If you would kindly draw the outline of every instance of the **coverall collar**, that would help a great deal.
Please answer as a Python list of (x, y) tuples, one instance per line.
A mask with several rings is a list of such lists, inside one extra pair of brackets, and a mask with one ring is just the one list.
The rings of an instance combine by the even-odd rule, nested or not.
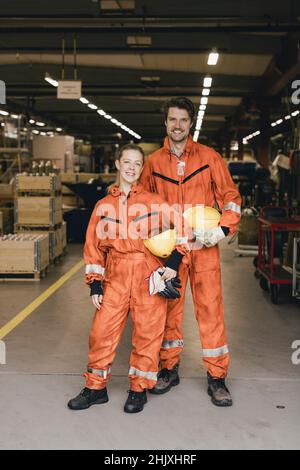
[[(125, 195), (124, 193), (120, 191), (119, 186), (115, 186), (117, 185), (110, 187), (109, 192), (110, 194), (115, 197), (119, 197), (121, 195)], [(141, 192), (143, 188), (144, 187), (140, 184), (138, 183), (131, 185), (131, 189), (129, 194), (137, 194)]]
[[(183, 152), (182, 156), (187, 156), (191, 153), (193, 145), (193, 143), (194, 143), (191, 135), (189, 135)], [(172, 151), (170, 147), (170, 144), (168, 136), (167, 136), (164, 141), (164, 143), (163, 147), (168, 153), (170, 159), (171, 159), (172, 153)]]

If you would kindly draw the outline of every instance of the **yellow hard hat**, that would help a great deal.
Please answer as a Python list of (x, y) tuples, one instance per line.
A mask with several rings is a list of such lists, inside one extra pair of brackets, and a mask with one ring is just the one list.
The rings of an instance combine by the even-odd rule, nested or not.
[(158, 257), (163, 258), (170, 256), (176, 245), (176, 229), (171, 229), (165, 231), (146, 240), (143, 241), (147, 249), (153, 254)]
[(209, 230), (217, 227), (219, 224), (221, 216), (219, 212), (215, 209), (211, 207), (200, 205), (189, 208), (185, 211), (183, 215), (187, 221), (190, 227), (194, 229), (201, 230)]

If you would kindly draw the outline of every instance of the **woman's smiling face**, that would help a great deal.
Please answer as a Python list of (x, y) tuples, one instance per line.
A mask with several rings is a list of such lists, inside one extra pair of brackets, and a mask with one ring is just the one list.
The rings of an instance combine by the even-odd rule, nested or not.
[(116, 160), (116, 166), (120, 173), (120, 180), (130, 184), (136, 183), (139, 179), (143, 168), (143, 155), (137, 150), (132, 149), (124, 150), (119, 160)]

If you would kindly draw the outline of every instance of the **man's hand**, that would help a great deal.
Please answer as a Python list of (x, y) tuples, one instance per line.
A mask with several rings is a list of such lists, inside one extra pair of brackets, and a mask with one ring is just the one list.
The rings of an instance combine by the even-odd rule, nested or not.
[(91, 296), (92, 298), (92, 302), (96, 309), (99, 310), (101, 307), (103, 296), (104, 295), (100, 295), (96, 294)]
[(182, 288), (181, 283), (179, 278), (175, 277), (169, 281), (165, 281), (165, 288), (157, 294), (168, 299), (177, 299), (181, 297), (181, 295), (177, 288)]
[(156, 271), (152, 272), (149, 278), (149, 292), (151, 296), (157, 294), (169, 299), (176, 299), (180, 297), (180, 292), (176, 289), (181, 287), (180, 281), (177, 276), (173, 277), (170, 281), (165, 281), (162, 279), (162, 275), (164, 272), (164, 268), (158, 268)]
[(164, 271), (161, 277), (161, 279), (164, 281), (168, 281), (176, 277), (177, 275), (177, 271), (171, 268), (167, 267), (166, 267), (162, 269), (164, 269)]
[(207, 247), (211, 247), (216, 245), (219, 241), (226, 237), (225, 236), (224, 232), (220, 226), (217, 227), (210, 230), (204, 231), (199, 230), (194, 230), (194, 233), (196, 237), (197, 241), (198, 241)]

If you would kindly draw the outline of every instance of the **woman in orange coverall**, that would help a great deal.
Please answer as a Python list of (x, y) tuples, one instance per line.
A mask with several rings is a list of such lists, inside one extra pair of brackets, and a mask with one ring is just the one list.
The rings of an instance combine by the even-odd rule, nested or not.
[[(147, 401), (146, 390), (154, 387), (157, 379), (159, 352), (162, 343), (166, 318), (167, 299), (159, 295), (149, 295), (149, 275), (162, 266), (160, 261), (145, 248), (142, 238), (148, 238), (168, 223), (177, 226), (180, 222), (177, 216), (167, 211), (163, 200), (157, 195), (147, 192), (141, 185), (137, 184), (144, 164), (144, 155), (142, 149), (136, 145), (130, 144), (123, 147), (116, 162), (119, 184), (110, 188), (109, 194), (97, 203), (91, 217), (87, 231), (84, 249), (84, 257), (86, 268), (86, 281), (90, 286), (93, 303), (97, 309), (89, 339), (89, 360), (86, 375), (86, 386), (77, 397), (69, 401), (68, 406), (74, 410), (85, 409), (94, 404), (100, 404), (108, 401), (106, 386), (111, 373), (111, 367), (130, 309), (133, 322), (132, 348), (129, 373), (130, 391), (123, 411), (131, 413), (142, 411), (144, 405)], [(181, 257), (178, 253), (184, 253), (184, 247), (177, 247), (169, 258), (163, 277), (165, 282), (170, 282), (176, 287), (175, 279)]]

